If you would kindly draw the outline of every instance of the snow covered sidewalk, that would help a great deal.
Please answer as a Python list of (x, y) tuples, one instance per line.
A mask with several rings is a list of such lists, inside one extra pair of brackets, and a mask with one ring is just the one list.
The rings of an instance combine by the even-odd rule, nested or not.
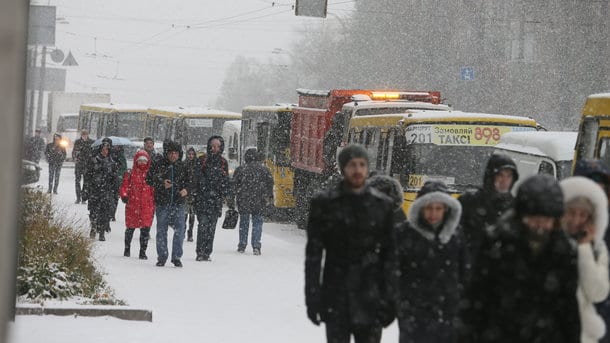
[[(153, 310), (153, 323), (122, 320), (110, 317), (19, 316), (11, 327), (11, 341), (19, 343), (28, 342), (59, 342), (63, 343), (90, 342), (188, 342), (267, 342), (325, 342), (324, 328), (313, 326), (306, 317), (303, 286), (305, 233), (293, 225), (269, 223), (263, 225), (262, 256), (254, 256), (249, 246), (245, 254), (237, 253), (238, 230), (221, 230), (219, 221), (211, 262), (196, 262), (194, 242), (184, 242), (183, 268), (176, 268), (169, 263), (164, 267), (155, 267), (156, 253), (154, 241), (155, 222), (151, 231), (152, 237), (147, 253), (149, 260), (143, 261), (135, 257), (123, 257), (124, 219), (124, 205), (120, 202), (116, 222), (111, 222), (112, 231), (107, 237), (107, 242), (95, 242), (98, 264), (106, 274), (105, 279), (115, 291), (118, 298), (127, 302), (129, 306)], [(74, 170), (63, 167), (58, 195), (53, 198), (66, 214), (82, 223), (82, 230), (88, 234), (87, 205), (74, 204)], [(398, 342), (397, 327), (395, 323), (385, 331), (383, 342)], [(40, 185), (46, 192), (47, 166), (44, 162)], [(139, 249), (137, 230), (132, 245), (132, 252)]]

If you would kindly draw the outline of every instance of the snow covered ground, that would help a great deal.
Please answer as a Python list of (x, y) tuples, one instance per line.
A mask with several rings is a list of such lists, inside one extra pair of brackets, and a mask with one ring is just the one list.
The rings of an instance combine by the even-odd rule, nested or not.
[[(116, 222), (111, 222), (112, 231), (105, 242), (95, 242), (98, 264), (106, 274), (106, 279), (119, 298), (125, 300), (132, 307), (153, 310), (153, 322), (126, 321), (110, 317), (17, 316), (15, 323), (11, 325), (10, 341), (20, 343), (133, 342), (210, 342), (214, 343), (261, 342), (271, 343), (325, 342), (324, 326), (316, 327), (307, 320), (304, 303), (303, 284), (305, 234), (293, 225), (270, 223), (263, 224), (262, 256), (253, 256), (250, 246), (243, 255), (236, 252), (239, 231), (221, 229), (217, 229), (212, 262), (195, 262), (195, 242), (184, 242), (183, 268), (176, 268), (168, 262), (164, 268), (155, 267), (156, 255), (154, 240), (155, 222), (151, 231), (152, 238), (147, 253), (150, 260), (142, 261), (135, 257), (123, 257), (124, 219), (124, 205), (120, 202)], [(89, 232), (86, 205), (74, 204), (74, 169), (67, 163), (62, 170), (58, 194), (53, 197), (58, 207), (64, 209), (66, 216), (79, 221), (84, 232)], [(399, 337), (395, 321), (383, 334), (382, 342), (397, 342)], [(42, 162), (43, 171), (39, 184), (45, 192), (48, 183), (47, 164)], [(132, 246), (132, 256), (137, 254), (139, 246), (137, 231)]]

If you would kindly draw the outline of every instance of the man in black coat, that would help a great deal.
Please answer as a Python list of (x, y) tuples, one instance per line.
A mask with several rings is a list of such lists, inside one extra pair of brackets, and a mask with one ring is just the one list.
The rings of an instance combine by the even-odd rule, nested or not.
[(576, 251), (559, 225), (559, 220), (563, 212), (563, 196), (557, 181), (549, 175), (536, 175), (524, 181), (519, 187), (513, 208), (503, 216), (489, 235), (484, 238), (463, 312), (462, 342), (489, 342), (500, 343), (531, 342), (576, 343), (580, 341), (580, 326), (579, 311), (576, 295), (578, 277)]
[(254, 255), (260, 255), (261, 251), (261, 242), (263, 219), (263, 213), (268, 203), (272, 202), (273, 194), (273, 179), (268, 168), (261, 164), (257, 156), (257, 152), (256, 148), (249, 148), (244, 154), (245, 165), (237, 167), (233, 175), (233, 184), (235, 192), (240, 219), (239, 226), (239, 237), (238, 252), (243, 253), (247, 245), (249, 227), (251, 216), (252, 222), (252, 236), (251, 243)]
[[(75, 177), (76, 203), (85, 203), (88, 197), (86, 193), (87, 186), (86, 185), (86, 179), (85, 174), (88, 161), (91, 157), (91, 147), (93, 140), (89, 138), (88, 131), (84, 129), (81, 132), (81, 137), (74, 142), (74, 146), (72, 152), (72, 158), (75, 164)], [(81, 188), (81, 178), (84, 181)]]
[(222, 214), (222, 210), (223, 202), (229, 193), (228, 162), (221, 156), (224, 149), (224, 141), (222, 137), (218, 136), (213, 136), (208, 139), (207, 148), (207, 154), (201, 165), (196, 177), (196, 184), (195, 207), (198, 222), (196, 248), (196, 261), (210, 261), (210, 256), (213, 250), (213, 246), (216, 226), (218, 219)]
[(344, 178), (339, 185), (319, 194), (312, 199), (308, 221), (305, 268), (305, 298), (308, 317), (316, 326), (325, 321), (327, 342), (348, 343), (353, 334), (356, 343), (364, 342), (371, 343), (380, 341), (382, 327), (389, 324), (394, 318), (390, 303), (388, 268), (391, 264), (392, 250), (392, 231), (394, 224), (394, 206), (391, 199), (371, 187), (366, 187), (365, 183), (368, 173), (368, 157), (365, 149), (357, 145), (350, 145), (342, 150), (338, 157), (338, 163)]
[(174, 230), (171, 255), (171, 261), (175, 267), (182, 267), (183, 244), (185, 231), (185, 201), (187, 196), (193, 189), (187, 168), (180, 160), (181, 146), (178, 142), (168, 141), (165, 145), (164, 158), (152, 164), (146, 176), (146, 182), (154, 188), (155, 209), (157, 224), (156, 242), (157, 254), (157, 261), (156, 266), (163, 267), (169, 257), (167, 238), (168, 227), (172, 226)]
[(89, 194), (88, 207), (90, 213), (91, 229), (90, 236), (93, 240), (98, 233), (100, 241), (105, 241), (105, 232), (110, 232), (110, 222), (113, 208), (115, 187), (118, 177), (117, 166), (110, 154), (112, 143), (110, 139), (104, 138), (98, 148), (96, 153), (87, 166), (87, 193)]
[(60, 174), (63, 163), (66, 158), (66, 149), (61, 144), (62, 136), (56, 133), (53, 137), (53, 142), (46, 145), (45, 153), (47, 161), (49, 165), (49, 184), (48, 193), (52, 193), (57, 194), (57, 190), (59, 181)]
[[(497, 220), (512, 206), (514, 198), (511, 192), (512, 187), (518, 179), (518, 174), (516, 164), (508, 155), (494, 154), (489, 159), (484, 174), (483, 186), (479, 189), (465, 193), (458, 198), (463, 210), (461, 218), (461, 223), (466, 245), (470, 256), (476, 256), (485, 233), (489, 228), (496, 224)], [(470, 263), (474, 263), (473, 259)]]

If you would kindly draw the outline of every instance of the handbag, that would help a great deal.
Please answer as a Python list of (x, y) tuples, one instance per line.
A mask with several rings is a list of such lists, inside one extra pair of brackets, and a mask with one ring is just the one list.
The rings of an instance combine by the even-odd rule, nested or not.
[(235, 209), (228, 209), (225, 213), (225, 217), (222, 224), (222, 228), (225, 229), (235, 229), (238, 220), (239, 214)]

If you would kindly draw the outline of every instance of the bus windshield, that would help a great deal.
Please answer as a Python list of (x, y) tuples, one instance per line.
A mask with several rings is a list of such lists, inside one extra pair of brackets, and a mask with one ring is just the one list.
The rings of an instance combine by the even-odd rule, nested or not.
[(121, 113), (117, 117), (117, 121), (116, 132), (113, 134), (116, 136), (123, 137), (127, 137), (131, 139), (141, 139), (144, 137), (140, 137), (145, 130), (145, 121), (141, 117), (142, 113)]
[(79, 116), (60, 116), (58, 120), (57, 127), (57, 131), (59, 132), (72, 130), (70, 131), (76, 131), (78, 127)]
[(438, 180), (443, 182), (455, 190), (462, 191), (476, 186), (482, 184), (484, 169), (487, 161), (493, 152), (493, 146), (442, 146), (431, 144), (411, 144), (403, 151), (406, 163), (400, 177), (402, 185), (408, 188), (420, 188), (426, 180)]

